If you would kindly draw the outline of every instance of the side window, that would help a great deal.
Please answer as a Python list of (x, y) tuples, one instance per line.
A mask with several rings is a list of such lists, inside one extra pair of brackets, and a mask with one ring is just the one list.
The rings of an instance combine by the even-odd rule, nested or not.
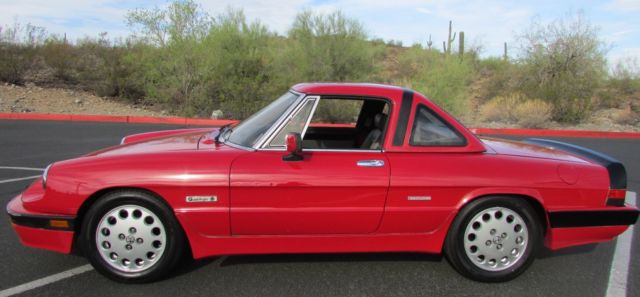
[(296, 132), (300, 133), (303, 138), (304, 130), (310, 115), (312, 111), (316, 101), (316, 99), (308, 99), (304, 104), (287, 122), (285, 125), (271, 141), (269, 147), (285, 147), (285, 138), (288, 133), (292, 132)]
[(303, 148), (312, 149), (347, 150), (377, 150), (381, 149), (388, 116), (388, 102), (381, 99), (359, 98), (353, 97), (343, 98), (335, 96), (329, 96), (321, 98), (311, 119), (310, 124), (303, 139)]
[(355, 126), (362, 108), (364, 100), (342, 99), (331, 99), (323, 98), (318, 104), (318, 106), (311, 120), (311, 126), (318, 126), (324, 124), (335, 124)]
[(426, 107), (422, 105), (419, 105), (416, 111), (415, 119), (413, 124), (410, 141), (410, 145), (415, 146), (463, 146), (466, 144), (466, 140), (452, 127)]

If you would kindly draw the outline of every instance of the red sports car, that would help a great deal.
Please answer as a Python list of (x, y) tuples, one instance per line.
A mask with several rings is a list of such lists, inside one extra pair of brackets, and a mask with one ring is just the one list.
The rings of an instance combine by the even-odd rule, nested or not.
[(478, 137), (420, 93), (398, 87), (369, 84), (299, 84), (257, 113), (235, 126), (175, 130), (138, 134), (125, 137), (120, 145), (50, 165), (41, 177), (6, 206), (15, 229), (24, 245), (65, 253), (80, 250), (100, 273), (122, 282), (144, 282), (159, 279), (171, 271), (186, 253), (198, 258), (220, 255), (277, 253), (413, 252), (444, 253), (455, 269), (476, 281), (508, 281), (525, 271), (543, 245), (553, 249), (611, 240), (637, 221), (639, 209), (625, 204), (626, 176), (624, 165), (609, 156), (577, 146), (551, 140), (531, 139), (522, 142)]

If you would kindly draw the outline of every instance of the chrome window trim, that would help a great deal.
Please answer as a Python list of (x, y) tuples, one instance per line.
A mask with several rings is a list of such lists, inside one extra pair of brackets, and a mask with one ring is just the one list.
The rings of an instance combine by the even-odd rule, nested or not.
[[(302, 152), (346, 152), (367, 153), (381, 153), (385, 151), (383, 150), (376, 150), (354, 149), (318, 149), (308, 148), (304, 148), (303, 147)], [(257, 150), (258, 151), (268, 151), (285, 152), (287, 148), (262, 148)]]
[(384, 151), (380, 150), (375, 150), (355, 149), (304, 149), (303, 147), (303, 152), (307, 151), (308, 152), (348, 152), (367, 153), (381, 153)]
[(253, 151), (254, 150), (261, 148), (272, 133), (276, 129), (281, 125), (283, 121), (285, 121), (287, 117), (303, 100), (305, 94), (293, 90), (289, 90), (289, 92), (299, 96), (298, 97), (291, 106), (289, 106), (283, 114), (276, 121), (255, 143), (252, 147)]
[(320, 96), (315, 96), (316, 98), (314, 104), (305, 124), (305, 125), (301, 134), (301, 139), (304, 139), (305, 134), (310, 124), (311, 119), (312, 119), (320, 100)]
[[(274, 146), (272, 147), (269, 145), (278, 134), (286, 125), (309, 101), (314, 100), (314, 104), (310, 113), (305, 123), (305, 125), (301, 134), (301, 138), (303, 139), (311, 119), (320, 100), (320, 96), (308, 96), (296, 104), (298, 105), (291, 111), (286, 111), (287, 116), (283, 119), (278, 121), (275, 129), (271, 129), (267, 132), (270, 133), (266, 139), (259, 146), (255, 146), (259, 149), (271, 149), (281, 147), (286, 148), (283, 146)], [(264, 134), (267, 135), (267, 133)]]

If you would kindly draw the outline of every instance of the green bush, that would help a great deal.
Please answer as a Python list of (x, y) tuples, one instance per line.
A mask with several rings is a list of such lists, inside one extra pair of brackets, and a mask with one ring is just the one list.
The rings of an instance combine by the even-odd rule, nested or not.
[(520, 36), (523, 46), (521, 62), (523, 66), (520, 76), (520, 89), (529, 97), (542, 99), (554, 104), (554, 119), (563, 122), (577, 122), (582, 120), (590, 114), (593, 96), (601, 85), (607, 73), (604, 44), (597, 34), (598, 30), (594, 27), (580, 15), (564, 20), (557, 20), (546, 25), (534, 23)]
[(75, 64), (80, 60), (77, 56), (77, 48), (68, 42), (66, 38), (52, 35), (45, 43), (41, 50), (41, 54), (44, 58), (45, 63), (54, 70), (54, 77), (62, 82), (71, 83), (75, 82), (77, 78), (77, 74), (75, 71)]
[(269, 47), (274, 34), (268, 31), (266, 27), (259, 23), (248, 23), (243, 13), (239, 11), (230, 11), (218, 17), (203, 43), (204, 48), (211, 52), (204, 61), (208, 71), (205, 78), (206, 84), (206, 101), (214, 100), (215, 109), (222, 109), (226, 117), (237, 118), (245, 118), (271, 101), (279, 93), (283, 93), (287, 88), (277, 90), (270, 82), (273, 73), (271, 63), (272, 53)]
[(457, 56), (445, 56), (437, 50), (432, 50), (424, 49), (419, 46), (413, 46), (399, 55), (399, 83), (404, 84), (424, 94), (445, 109), (454, 114), (460, 116), (466, 111), (467, 93), (466, 89), (474, 73), (473, 68), (470, 64), (469, 59), (461, 61)]
[(380, 44), (376, 46), (367, 40), (368, 36), (360, 23), (353, 19), (349, 19), (340, 12), (336, 12), (329, 14), (317, 14), (308, 11), (298, 14), (289, 33), (289, 39), (288, 46), (280, 58), (287, 70), (292, 69), (291, 77), (305, 81), (365, 81), (376, 72), (375, 64), (383, 52), (383, 48)]
[(8, 26), (0, 26), (0, 81), (3, 81), (15, 84), (22, 84), (26, 73), (33, 68), (36, 56), (41, 45), (46, 35), (45, 28), (34, 26), (30, 24), (23, 26), (16, 22), (12, 25)]
[(120, 44), (109, 41), (106, 37), (106, 33), (102, 33), (98, 39), (86, 38), (78, 41), (76, 48), (78, 57), (76, 61), (75, 68), (78, 74), (78, 80), (87, 90), (92, 90), (99, 96), (106, 96), (124, 98), (136, 102), (144, 96), (143, 86), (135, 78), (136, 69), (124, 58), (127, 54), (136, 50), (136, 45), (129, 43)]

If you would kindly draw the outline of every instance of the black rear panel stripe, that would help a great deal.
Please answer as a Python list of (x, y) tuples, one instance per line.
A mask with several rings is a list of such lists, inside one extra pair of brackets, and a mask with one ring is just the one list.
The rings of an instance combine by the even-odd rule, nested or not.
[(403, 145), (410, 114), (413, 98), (413, 91), (404, 89), (402, 97), (402, 101), (399, 116), (397, 125), (393, 140), (393, 146), (401, 146)]
[(608, 226), (615, 226), (632, 225), (638, 220), (639, 211), (635, 209), (626, 209), (624, 210), (613, 210), (605, 211), (601, 210), (595, 211), (557, 211), (549, 213), (549, 220), (552, 228), (583, 227)]
[(626, 170), (623, 164), (614, 158), (599, 152), (579, 146), (571, 144), (553, 140), (533, 138), (524, 139), (524, 142), (553, 148), (569, 152), (591, 160), (605, 167), (609, 173), (610, 185), (610, 189), (627, 189), (627, 179)]

